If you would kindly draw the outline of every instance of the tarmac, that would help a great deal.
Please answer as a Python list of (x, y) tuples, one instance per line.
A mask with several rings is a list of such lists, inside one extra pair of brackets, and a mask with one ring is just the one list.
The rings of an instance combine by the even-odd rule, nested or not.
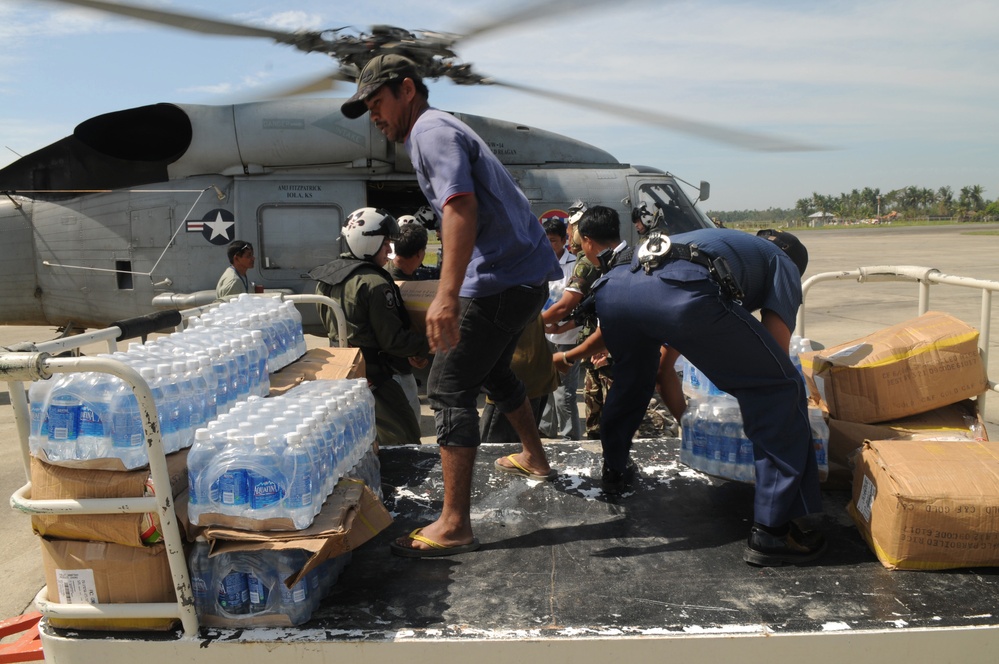
[[(810, 252), (810, 263), (805, 277), (877, 265), (907, 265), (934, 268), (945, 274), (999, 282), (999, 225), (967, 225), (901, 228), (883, 227), (855, 227), (801, 231), (800, 236)], [(840, 344), (918, 315), (918, 285), (914, 283), (858, 283), (851, 279), (816, 285), (806, 296), (804, 335), (825, 347)], [(11, 510), (0, 512), (0, 577), (5, 579), (5, 592), (0, 599), (0, 619), (32, 610), (32, 600), (44, 583), (39, 548), (27, 515)], [(26, 482), (6, 383), (0, 391), (0, 493), (9, 496)], [(937, 286), (931, 289), (929, 309), (945, 311), (978, 328), (981, 319), (982, 297), (978, 289)], [(40, 327), (0, 326), (0, 347), (25, 340), (44, 341), (56, 337), (55, 329)], [(989, 341), (989, 377), (999, 376), (998, 338)], [(986, 412), (986, 428), (999, 432), (999, 407), (994, 400)], [(424, 404), (422, 423), (425, 443), (433, 443), (433, 418)], [(309, 347), (326, 346), (325, 338), (309, 337)], [(992, 230), (996, 235), (981, 233)]]

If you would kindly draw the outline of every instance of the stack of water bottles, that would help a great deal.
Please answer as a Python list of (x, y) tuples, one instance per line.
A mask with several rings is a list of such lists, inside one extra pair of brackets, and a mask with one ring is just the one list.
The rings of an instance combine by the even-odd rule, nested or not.
[[(750, 483), (755, 482), (755, 471), (753, 445), (745, 434), (740, 407), (735, 398), (719, 389), (691, 363), (681, 358), (676, 365), (683, 373), (683, 390), (689, 401), (681, 420), (681, 462), (697, 470), (713, 476)], [(808, 411), (821, 482), (828, 476), (828, 426), (820, 409), (809, 404)]]
[(193, 526), (225, 525), (248, 530), (301, 530), (309, 526), (340, 478), (356, 473), (373, 491), (380, 492), (377, 458), (371, 451), (375, 436), (374, 417), (374, 398), (364, 379), (305, 382), (281, 395), (266, 399), (250, 398), (196, 432), (194, 445), (188, 456), (189, 488), (188, 518)]
[[(127, 351), (106, 355), (136, 369), (151, 388), (157, 409), (164, 448), (168, 454), (190, 446), (197, 429), (252, 395), (266, 396), (270, 390), (269, 374), (300, 358), (306, 350), (300, 315), (292, 302), (268, 297), (254, 297), (245, 294), (189, 321), (187, 329), (144, 344), (130, 344)], [(31, 412), (30, 451), (38, 457), (42, 451), (52, 463), (118, 458), (127, 470), (148, 464), (141, 412), (131, 388), (120, 379), (105, 373), (63, 374), (57, 378), (33, 382), (28, 392)]]
[[(126, 351), (103, 356), (118, 360), (138, 371), (151, 389), (156, 407), (164, 450), (170, 454), (193, 444), (195, 430), (252, 395), (266, 395), (269, 391), (269, 378), (266, 369), (266, 346), (262, 332), (240, 328), (218, 327), (192, 329), (162, 337), (145, 345), (132, 343)], [(148, 464), (146, 441), (137, 399), (129, 386), (120, 378), (100, 372), (66, 373), (54, 379), (33, 382), (29, 390), (31, 420), (29, 446), (33, 455), (43, 453), (50, 463), (98, 459), (119, 459), (127, 470)]]
[(227, 328), (234, 327), (258, 331), (263, 334), (268, 350), (266, 363), (268, 372), (273, 373), (293, 362), (304, 355), (307, 349), (302, 326), (302, 317), (293, 303), (275, 298), (254, 296), (244, 293), (237, 297), (214, 308), (197, 318), (190, 321), (189, 328), (197, 329), (202, 327), (213, 328), (218, 327)]
[(189, 556), (189, 565), (196, 610), (202, 622), (228, 626), (258, 625), (279, 626), (286, 622), (297, 626), (309, 620), (312, 613), (332, 587), (351, 558), (350, 552), (325, 561), (289, 587), (284, 582), (304, 567), (309, 556), (307, 552), (298, 549), (224, 552), (209, 558), (209, 544), (200, 539), (194, 545)]

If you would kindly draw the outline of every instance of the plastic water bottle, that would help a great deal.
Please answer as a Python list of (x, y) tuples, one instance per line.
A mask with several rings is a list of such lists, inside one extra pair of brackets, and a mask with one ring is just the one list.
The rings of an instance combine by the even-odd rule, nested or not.
[(249, 591), (246, 573), (234, 568), (231, 562), (226, 566), (220, 559), (217, 569), (221, 568), (222, 574), (217, 571), (213, 576), (219, 579), (217, 593), (217, 603), (223, 614), (238, 615), (249, 613)]
[(180, 392), (171, 379), (171, 365), (164, 363), (156, 364), (153, 382), (149, 384), (155, 402), (160, 424), (160, 431), (163, 442), (164, 449), (167, 454), (180, 450), (181, 423), (180, 400)]
[(268, 612), (272, 592), (271, 587), (275, 581), (274, 576), (258, 559), (246, 573), (249, 599), (248, 606), (250, 614), (259, 614)]
[(189, 488), (189, 511), (197, 511), (199, 515), (207, 509), (221, 502), (219, 482), (209, 475), (209, 464), (224, 450), (225, 440), (220, 436), (213, 436), (208, 428), (199, 428), (195, 433), (195, 441), (187, 457)]
[(248, 352), (240, 338), (234, 337), (228, 342), (237, 368), (237, 376), (236, 391), (238, 400), (245, 400), (251, 393), (250, 370), (250, 361), (248, 356)]
[(109, 456), (111, 446), (110, 431), (111, 394), (114, 388), (110, 375), (97, 372), (80, 374), (80, 395), (81, 403), (77, 458), (82, 460), (104, 458)]
[(825, 481), (828, 477), (828, 461), (829, 429), (822, 412), (819, 408), (809, 406), (808, 411), (813, 441), (815, 448), (816, 459), (818, 467), (820, 481)]
[(721, 420), (722, 406), (718, 399), (713, 399), (705, 425), (706, 448), (704, 472), (716, 476), (721, 476), (721, 462), (723, 453), (724, 443), (722, 436), (722, 424)]
[(220, 346), (213, 346), (208, 349), (209, 356), (215, 373), (216, 395), (216, 408), (218, 414), (228, 413), (235, 401), (235, 393), (230, 391), (229, 387), (231, 383), (229, 373), (228, 364), (222, 356), (222, 350)]
[(239, 438), (239, 429), (232, 429), (227, 432), (227, 444), (208, 474), (209, 478), (216, 476), (218, 481), (219, 503), (223, 508), (229, 507), (230, 513), (243, 514), (250, 506), (246, 471), (237, 465), (236, 461), (241, 453), (242, 442)]
[(200, 404), (185, 361), (174, 361), (171, 366), (171, 380), (177, 390), (179, 419), (178, 437), (179, 449), (187, 448), (193, 443), (194, 431), (203, 423), (204, 411), (203, 403)]
[(51, 379), (32, 381), (28, 393), (30, 413), (29, 449), (33, 455), (37, 455), (48, 443), (48, 426), (47, 413), (49, 396), (56, 381)]
[[(111, 456), (120, 459), (126, 469), (136, 469), (148, 463), (142, 417), (137, 399), (129, 386), (123, 381), (118, 381), (111, 397), (110, 415), (111, 427)], [(148, 370), (145, 375), (152, 375), (152, 370)]]
[(59, 378), (49, 396), (47, 413), (48, 429), (48, 441), (44, 449), (50, 461), (76, 460), (79, 434), (80, 413), (83, 403), (76, 392), (77, 388), (74, 382), (79, 381), (82, 374), (66, 374)]
[(706, 455), (708, 447), (707, 432), (707, 424), (710, 418), (711, 412), (711, 403), (707, 401), (703, 401), (698, 404), (698, 408), (692, 419), (691, 433), (692, 435), (692, 456), (694, 467), (699, 470), (704, 470), (706, 463)]
[(250, 334), (252, 343), (256, 351), (258, 366), (256, 371), (259, 376), (258, 395), (262, 397), (268, 396), (270, 389), (269, 375), (267, 370), (268, 348), (262, 331), (257, 329), (253, 329)]
[(720, 425), (720, 434), (723, 441), (723, 445), (719, 472), (722, 477), (733, 479), (738, 479), (738, 456), (740, 443), (741, 416), (738, 404), (727, 401), (721, 410)]
[(277, 514), (285, 493), (287, 484), (281, 468), (281, 459), (271, 446), (271, 439), (266, 433), (260, 433), (253, 436), (254, 449), (252, 456), (252, 463), (248, 463), (246, 469), (247, 486), (250, 500), (251, 518), (263, 519)]
[(288, 617), (292, 624), (299, 625), (307, 621), (311, 616), (311, 610), (307, 583), (304, 578), (289, 589), (284, 581), (304, 565), (305, 553), (295, 550), (278, 551), (277, 569), (281, 598), (281, 612)]
[(209, 544), (200, 535), (192, 547), (188, 559), (188, 566), (196, 610), (201, 615), (207, 615), (213, 607), (214, 599), (211, 595), (212, 584), (212, 565), (208, 557)]
[(752, 442), (749, 439), (745, 432), (740, 418), (738, 429), (739, 443), (737, 462), (737, 475), (736, 479), (746, 482), (751, 483), (755, 482), (755, 456)]
[(286, 437), (287, 446), (282, 455), (284, 475), (287, 479), (287, 492), (284, 503), (285, 509), (285, 515), (292, 519), (296, 529), (305, 529), (311, 524), (315, 514), (313, 507), (313, 482), (314, 470), (313, 461), (302, 442), (301, 434), (295, 433), (289, 433)]
[(693, 423), (698, 404), (697, 399), (691, 399), (688, 403), (681, 417), (680, 423), (681, 445), (681, 454), (680, 458), (681, 462), (689, 466), (693, 466), (692, 431)]

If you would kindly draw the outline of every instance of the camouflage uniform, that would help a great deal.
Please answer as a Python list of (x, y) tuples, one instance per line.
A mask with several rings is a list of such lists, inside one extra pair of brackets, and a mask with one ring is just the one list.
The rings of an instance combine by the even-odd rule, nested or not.
[[(317, 292), (339, 302), (346, 318), (349, 346), (360, 349), (365, 360), (366, 374), (376, 401), (376, 426), (378, 443), (382, 445), (419, 444), (421, 432), (419, 422), (402, 389), (392, 376), (412, 372), (407, 358), (429, 354), (428, 342), (422, 334), (412, 329), (399, 290), (386, 271), (370, 262), (359, 260), (345, 254), (340, 258), (312, 271), (310, 275), (319, 282)], [(329, 307), (316, 305), (332, 345), (338, 345), (335, 317)]]
[[(599, 438), (600, 426), (600, 416), (605, 396), (611, 385), (611, 361), (608, 356), (608, 364), (596, 369), (589, 359), (583, 360), (584, 376), (583, 392), (585, 411), (585, 434), (587, 438)], [(579, 254), (573, 273), (565, 288), (580, 292), (584, 298), (589, 294), (593, 284), (600, 275), (599, 269), (584, 256)], [(584, 320), (579, 333), (577, 343), (582, 343), (597, 330), (597, 320), (594, 313)]]

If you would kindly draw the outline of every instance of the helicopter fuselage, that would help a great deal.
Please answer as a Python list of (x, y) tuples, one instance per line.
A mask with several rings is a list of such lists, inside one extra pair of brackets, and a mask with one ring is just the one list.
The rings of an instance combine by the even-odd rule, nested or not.
[[(4, 238), (0, 268), (0, 323), (99, 326), (155, 310), (155, 306), (210, 303), (217, 279), (227, 265), (226, 246), (234, 238), (254, 243), (257, 264), (247, 276), (259, 287), (299, 293), (315, 290), (306, 272), (338, 255), (340, 222), (353, 210), (365, 206), (382, 207), (397, 215), (410, 214), (426, 204), (403, 146), (388, 142), (367, 119), (346, 120), (332, 100), (286, 100), (230, 106), (154, 105), (105, 115), (83, 122), (72, 135), (0, 170), (0, 225)], [(669, 233), (711, 225), (670, 175), (656, 170), (622, 164), (601, 149), (547, 131), (478, 116), (455, 114), (481, 135), (512, 173), (539, 219), (565, 216), (575, 200), (611, 206), (621, 212), (623, 236), (635, 240), (629, 210), (641, 202), (660, 208)]]

